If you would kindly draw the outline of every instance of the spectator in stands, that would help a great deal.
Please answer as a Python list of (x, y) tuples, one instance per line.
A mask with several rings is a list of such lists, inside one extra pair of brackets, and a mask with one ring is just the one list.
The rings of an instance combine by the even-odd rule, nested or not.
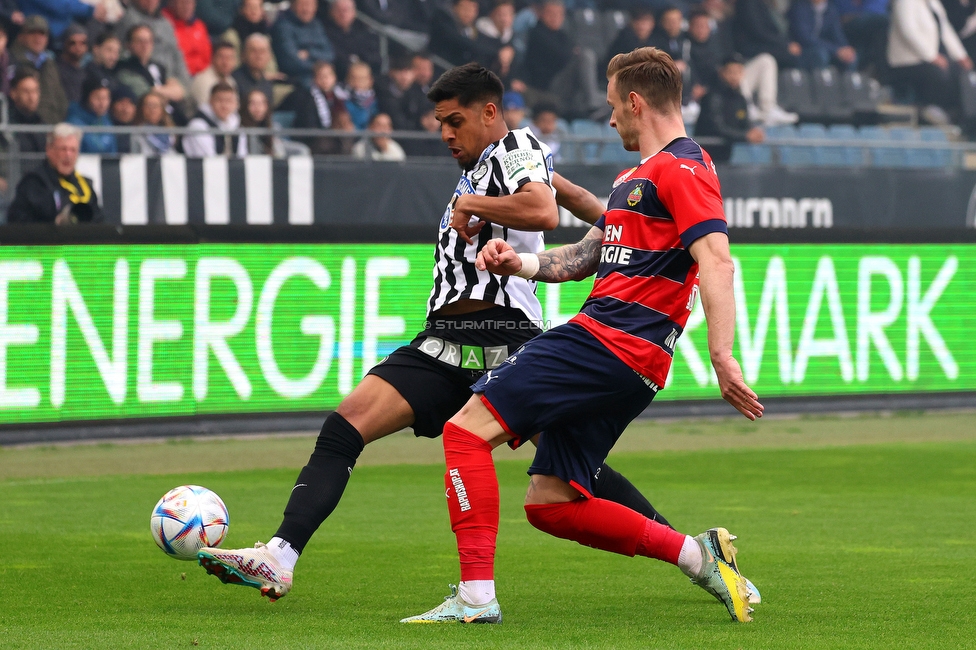
[(264, 10), (262, 0), (242, 0), (238, 11), (230, 27), (222, 35), (223, 39), (233, 43), (240, 49), (249, 36), (256, 33), (270, 37), (271, 26)]
[(631, 10), (628, 24), (620, 30), (606, 51), (605, 58), (601, 65), (601, 70), (605, 71), (610, 59), (617, 54), (631, 51), (637, 48), (655, 45), (656, 39), (651, 39), (655, 26), (655, 16), (651, 7), (646, 5), (639, 5)]
[[(349, 64), (357, 60), (367, 62), (373, 70), (379, 71), (382, 63), (379, 48), (379, 37), (368, 29), (364, 23), (356, 18), (356, 7), (355, 0), (333, 0), (331, 4), (323, 3), (320, 7), (320, 16), (327, 36), (335, 51), (334, 65), (338, 76), (343, 77), (347, 74)], [(329, 11), (322, 17), (322, 9), (327, 6)]]
[(172, 25), (176, 40), (184, 59), (188, 73), (192, 77), (207, 69), (210, 65), (212, 56), (212, 46), (209, 33), (204, 22), (196, 17), (196, 0), (168, 0), (167, 6), (161, 11), (161, 15), (165, 17)]
[(857, 62), (856, 51), (848, 43), (841, 24), (840, 15), (833, 3), (826, 0), (793, 0), (788, 15), (791, 38), (801, 45), (802, 51), (798, 61), (799, 67), (810, 70), (818, 70), (833, 65), (842, 70), (855, 70)]
[(893, 83), (913, 93), (916, 103), (923, 106), (922, 115), (931, 124), (946, 124), (950, 121), (947, 112), (956, 108), (959, 100), (959, 70), (973, 70), (973, 63), (948, 19), (940, 0), (893, 0), (888, 50), (888, 57)]
[(438, 138), (405, 140), (401, 146), (406, 152), (408, 156), (439, 157), (449, 156), (450, 152), (440, 138), (441, 127), (440, 122), (436, 119), (434, 110), (432, 106), (420, 118), (421, 129), (430, 134), (436, 134)]
[(5, 33), (9, 33), (5, 30), (12, 30), (9, 32), (15, 34), (18, 27), (23, 24), (26, 16), (20, 9), (18, 0), (3, 0), (0, 4), (0, 24), (4, 27)]
[(154, 31), (147, 25), (136, 25), (127, 33), (127, 44), (131, 55), (118, 65), (117, 80), (122, 84), (128, 86), (138, 98), (151, 90), (155, 90), (167, 98), (171, 106), (183, 101), (186, 93), (182, 84), (174, 77), (169, 76), (166, 66), (154, 58)]
[(8, 38), (7, 28), (0, 21), (0, 94), (6, 95), (10, 89), (10, 76), (8, 73), (11, 68), (10, 52), (7, 50)]
[[(293, 124), (294, 128), (307, 128), (351, 131), (355, 129), (344, 102), (337, 94), (337, 79), (332, 64), (325, 62), (318, 62), (315, 67), (313, 86), (308, 90), (302, 88), (296, 89), (286, 102), (295, 107), (295, 119)], [(313, 154), (319, 155), (348, 153), (351, 143), (350, 139), (328, 136), (320, 136), (301, 139), (310, 149)]]
[(597, 63), (596, 56), (592, 50), (578, 46), (564, 27), (565, 19), (565, 7), (562, 0), (542, 0), (538, 10), (538, 23), (530, 30), (528, 46), (521, 78), (530, 87), (524, 91), (531, 106), (541, 100), (540, 93), (549, 93), (555, 97), (564, 113), (575, 116), (588, 116), (606, 110), (605, 95), (598, 88), (596, 76)]
[(452, 0), (451, 10), (442, 9), (435, 12), (431, 22), (430, 33), (430, 51), (455, 65), (459, 65), (472, 61), (477, 61), (487, 66), (495, 60), (498, 49), (497, 42), (480, 34), (475, 25), (479, 8), (476, 0)]
[(201, 106), (195, 116), (189, 122), (187, 126), (193, 130), (205, 131), (209, 129), (219, 129), (226, 134), (215, 134), (203, 133), (183, 136), (183, 149), (186, 156), (199, 158), (219, 156), (234, 157), (245, 157), (248, 153), (247, 138), (232, 134), (240, 128), (240, 117), (238, 113), (238, 94), (236, 89), (225, 83), (219, 83), (213, 87), (209, 104)]
[(57, 60), (57, 65), (61, 84), (68, 102), (79, 102), (82, 98), (82, 88), (87, 72), (83, 65), (88, 53), (88, 36), (84, 28), (76, 24), (72, 24), (65, 30), (63, 35), (62, 50)]
[[(242, 0), (197, 0), (196, 7), (196, 16), (203, 21), (212, 37), (216, 40), (231, 27)], [(241, 38), (247, 38), (243, 34)]]
[(311, 82), (314, 64), (319, 61), (331, 62), (334, 57), (334, 51), (321, 23), (316, 18), (317, 0), (295, 0), (287, 11), (280, 14), (272, 30), (272, 43), (279, 67), (292, 81), (308, 87)]
[(943, 5), (950, 23), (956, 32), (971, 58), (976, 54), (976, 7), (971, 0), (943, 0)]
[(63, 33), (74, 20), (82, 24), (92, 18), (100, 22), (105, 22), (107, 15), (104, 5), (98, 4), (94, 6), (78, 0), (59, 0), (55, 3), (48, 0), (18, 0), (19, 9), (25, 16), (30, 17), (34, 16), (43, 18), (48, 26), (48, 32), (53, 46), (60, 44)]
[(340, 95), (344, 98), (347, 111), (355, 127), (361, 130), (366, 128), (373, 115), (377, 113), (378, 109), (373, 76), (368, 64), (357, 62), (350, 65), (347, 75), (345, 87), (341, 89)]
[(835, 0), (846, 38), (858, 53), (858, 65), (863, 70), (867, 70), (875, 77), (887, 83), (888, 69), (886, 55), (889, 27), (889, 0)]
[(364, 14), (383, 24), (417, 32), (426, 33), (431, 19), (430, 10), (434, 4), (425, 0), (359, 0), (358, 7)]
[[(134, 122), (140, 126), (169, 128), (174, 126), (173, 120), (166, 110), (167, 101), (164, 96), (155, 91), (149, 91), (140, 99)], [(132, 152), (156, 156), (175, 152), (176, 139), (173, 135), (163, 132), (150, 132), (134, 135), (132, 139)]]
[(670, 55), (687, 82), (690, 54), (690, 41), (682, 30), (684, 19), (681, 9), (675, 6), (669, 6), (661, 11), (657, 19), (656, 31), (653, 40), (653, 44)]
[(104, 219), (91, 178), (81, 176), (75, 169), (79, 153), (82, 133), (76, 126), (60, 122), (46, 138), (46, 161), (38, 168), (25, 174), (17, 185), (16, 194), (7, 215), (8, 223), (53, 223), (59, 225), (100, 222)]
[(49, 32), (46, 20), (42, 16), (33, 15), (27, 17), (10, 52), (12, 63), (16, 66), (30, 67), (37, 71), (40, 85), (40, 102), (37, 112), (45, 123), (53, 124), (62, 121), (67, 112), (68, 102), (61, 84), (58, 70), (54, 57), (47, 49)]
[(86, 67), (86, 74), (107, 78), (111, 81), (114, 89), (119, 85), (116, 75), (121, 52), (121, 43), (118, 36), (114, 32), (106, 30), (98, 36), (92, 49), (92, 57)]
[(507, 126), (512, 130), (528, 126), (526, 123), (526, 105), (523, 96), (518, 91), (506, 91), (503, 96), (502, 102), (503, 116)]
[(376, 89), (379, 112), (387, 114), (392, 121), (394, 130), (417, 130), (421, 128), (420, 116), (431, 107), (429, 100), (416, 82), (412, 63), (409, 58), (399, 57), (391, 62), (389, 73)]
[[(241, 127), (248, 128), (264, 128), (271, 129), (273, 125), (270, 107), (267, 97), (261, 90), (254, 89), (246, 96), (241, 115)], [(273, 135), (252, 136), (248, 136), (248, 154), (253, 155), (266, 155), (280, 158), (285, 156), (285, 147), (281, 139)]]
[(417, 52), (411, 58), (416, 83), (418, 84), (425, 95), (429, 91), (434, 79), (434, 65), (429, 55), (425, 52)]
[[(82, 90), (82, 101), (72, 103), (69, 107), (67, 123), (83, 127), (108, 127), (113, 125), (109, 116), (109, 110), (111, 103), (111, 94), (109, 79), (90, 76), (85, 81)], [(81, 152), (88, 154), (114, 154), (119, 152), (115, 135), (111, 133), (89, 133), (84, 134), (81, 143)]]
[[(40, 84), (37, 72), (31, 68), (19, 68), (10, 82), (10, 88), (9, 123), (19, 125), (39, 125), (45, 123), (38, 113), (40, 101)], [(46, 139), (44, 133), (19, 133), (15, 135), (19, 151), (37, 153), (44, 151), (46, 147)]]
[(567, 133), (565, 128), (561, 126), (557, 107), (553, 104), (539, 103), (533, 110), (533, 116), (529, 128), (539, 140), (549, 146), (552, 152), (554, 161), (558, 162), (562, 160), (561, 149), (561, 141)]
[(166, 70), (168, 75), (178, 81), (184, 89), (189, 87), (191, 80), (183, 54), (177, 42), (173, 27), (169, 20), (159, 14), (161, 0), (130, 0), (129, 7), (122, 19), (118, 21), (115, 28), (118, 33), (128, 35), (133, 27), (140, 25), (148, 26), (153, 35), (153, 59)]
[(688, 34), (691, 44), (690, 58), (691, 70), (691, 98), (698, 103), (709, 89), (717, 87), (719, 80), (718, 71), (724, 56), (717, 38), (713, 34), (709, 14), (703, 11), (699, 10), (692, 12), (689, 18), (689, 27)]
[(384, 113), (378, 113), (370, 119), (367, 130), (371, 136), (363, 138), (354, 144), (351, 153), (353, 157), (360, 159), (369, 159), (375, 161), (405, 161), (406, 155), (402, 147), (390, 137), (393, 127), (390, 117)]
[[(115, 126), (131, 126), (135, 124), (137, 112), (137, 99), (129, 87), (116, 83), (112, 90), (110, 112), (111, 123)], [(133, 151), (132, 144), (133, 136), (129, 134), (117, 133), (116, 138), (119, 153), (139, 153)]]
[(514, 38), (515, 0), (495, 0), (488, 15), (479, 17), (475, 23), (476, 29), (482, 34), (497, 41), (502, 45), (511, 45)]
[(702, 100), (700, 113), (695, 128), (695, 136), (715, 136), (723, 139), (723, 144), (709, 146), (708, 150), (715, 161), (727, 161), (731, 154), (732, 144), (738, 142), (761, 143), (766, 138), (762, 128), (752, 125), (749, 119), (747, 102), (742, 94), (740, 86), (744, 73), (744, 59), (737, 53), (726, 58), (719, 72), (720, 81), (716, 87), (709, 90)]
[(246, 38), (243, 48), (242, 64), (232, 75), (239, 92), (242, 102), (254, 88), (265, 93), (270, 104), (273, 104), (274, 93), (272, 83), (266, 76), (266, 71), (272, 56), (270, 40), (265, 34), (255, 33)]
[(768, 54), (774, 57), (779, 68), (798, 68), (798, 57), (802, 54), (803, 48), (799, 43), (788, 38), (786, 32), (782, 29), (770, 5), (773, 0), (736, 0), (731, 26), (735, 51), (743, 55), (748, 65), (749, 61), (762, 54)]
[(194, 77), (190, 91), (191, 96), (197, 107), (208, 103), (211, 89), (218, 83), (223, 82), (237, 88), (237, 82), (233, 74), (238, 65), (236, 51), (233, 45), (224, 41), (216, 43), (211, 61), (211, 65)]

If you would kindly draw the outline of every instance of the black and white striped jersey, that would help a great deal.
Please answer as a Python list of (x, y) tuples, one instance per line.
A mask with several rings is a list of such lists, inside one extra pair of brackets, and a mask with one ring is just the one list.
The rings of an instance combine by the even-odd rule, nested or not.
[[(491, 197), (511, 195), (528, 182), (541, 182), (551, 187), (552, 157), (550, 149), (536, 138), (527, 127), (509, 132), (504, 138), (489, 145), (471, 170), (463, 173), (440, 222), (439, 235), (435, 256), (433, 286), (428, 305), (429, 314), (448, 304), (464, 299), (477, 299), (519, 309), (531, 320), (541, 321), (541, 306), (535, 294), (536, 282), (512, 276), (497, 276), (474, 267), (477, 254), (492, 238), (502, 238), (518, 253), (540, 253), (544, 248), (543, 234), (539, 232), (525, 232), (489, 223), (473, 238), (474, 244), (467, 244), (450, 225), (454, 200), (464, 194), (477, 194)], [(475, 215), (470, 222), (473, 226), (479, 221)]]

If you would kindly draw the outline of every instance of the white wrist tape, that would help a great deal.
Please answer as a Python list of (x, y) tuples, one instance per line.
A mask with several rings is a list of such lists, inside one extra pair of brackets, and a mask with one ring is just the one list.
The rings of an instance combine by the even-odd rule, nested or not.
[(515, 275), (522, 278), (530, 279), (539, 272), (540, 266), (538, 255), (531, 253), (522, 253), (518, 255), (522, 263), (522, 267)]

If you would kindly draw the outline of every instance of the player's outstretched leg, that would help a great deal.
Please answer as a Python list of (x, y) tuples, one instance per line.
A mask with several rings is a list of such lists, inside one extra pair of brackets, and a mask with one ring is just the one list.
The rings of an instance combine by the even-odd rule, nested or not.
[(494, 590), (494, 559), (499, 517), (498, 484), (491, 453), (493, 446), (462, 427), (448, 421), (444, 428), (443, 439), (447, 469), (445, 483), (452, 529), (456, 535), (461, 569), (460, 589), (454, 589), (441, 605), (423, 614), (402, 619), (402, 623), (501, 623), (502, 616)]
[(258, 542), (253, 549), (240, 549), (228, 550), (206, 547), (198, 551), (198, 560), (208, 573), (217, 577), (224, 583), (258, 588), (262, 596), (267, 596), (272, 603), (287, 594), (291, 589), (294, 571), (285, 569), (282, 564), (266, 545)]
[(727, 531), (720, 529), (709, 531), (695, 538), (680, 533), (618, 504), (595, 498), (548, 504), (526, 504), (525, 508), (528, 520), (535, 527), (554, 536), (575, 541), (583, 545), (630, 556), (638, 555), (655, 558), (676, 565), (696, 584), (702, 587), (723, 603), (734, 621), (747, 622), (751, 620), (746, 581), (724, 557), (729, 556), (734, 562), (735, 551)]

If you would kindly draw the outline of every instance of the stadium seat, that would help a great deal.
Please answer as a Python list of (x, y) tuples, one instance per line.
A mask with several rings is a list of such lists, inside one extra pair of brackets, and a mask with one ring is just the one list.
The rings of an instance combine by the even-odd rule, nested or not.
[(854, 111), (847, 101), (840, 76), (834, 67), (828, 67), (811, 73), (811, 84), (816, 103), (819, 108), (823, 118), (833, 121), (850, 121), (853, 117)]
[[(819, 164), (823, 166), (860, 166), (864, 164), (864, 159), (862, 148), (854, 146), (824, 146), (821, 151)], [(826, 139), (849, 142), (857, 139), (857, 131), (852, 124), (836, 124), (830, 126), (826, 131)]]
[[(568, 151), (563, 154), (564, 160), (570, 160), (593, 163), (599, 161), (604, 144), (597, 142), (586, 142), (584, 143), (572, 143), (572, 157)], [(576, 119), (569, 123), (569, 132), (574, 135), (584, 137), (601, 137), (605, 134), (600, 124), (588, 119)], [(563, 147), (569, 147), (569, 144), (564, 144)]]
[(845, 101), (855, 113), (875, 113), (878, 105), (883, 99), (882, 87), (878, 81), (872, 78), (865, 76), (858, 72), (847, 72), (842, 75), (841, 82)]
[(732, 147), (730, 162), (731, 164), (754, 165), (768, 165), (772, 163), (772, 147), (762, 144), (735, 143)]
[(606, 11), (602, 13), (603, 18), (604, 32), (607, 44), (612, 43), (621, 29), (628, 24), (628, 16), (627, 12), (614, 10), (615, 11)]
[[(908, 149), (887, 147), (883, 148), (870, 148), (870, 158), (872, 166), (879, 167), (903, 168), (910, 167)], [(908, 137), (896, 137), (896, 135), (907, 136), (898, 129), (887, 130), (877, 126), (865, 126), (859, 130), (860, 139), (882, 141), (904, 140)], [(913, 129), (903, 129), (909, 131)]]
[(814, 121), (820, 118), (822, 112), (813, 91), (810, 75), (806, 70), (793, 69), (780, 72), (778, 86), (778, 104), (786, 110), (799, 114), (801, 119)]
[(601, 14), (594, 9), (579, 9), (571, 12), (567, 27), (578, 45), (593, 50), (598, 60), (602, 60), (604, 53), (609, 42), (606, 38)]
[(610, 127), (608, 122), (599, 126), (604, 136), (610, 143), (603, 146), (601, 157), (601, 161), (622, 166), (629, 165), (636, 165), (640, 160), (640, 153), (627, 151), (623, 148), (616, 130)]
[(798, 137), (796, 127), (792, 125), (781, 125), (777, 126), (765, 127), (765, 134), (768, 139), (793, 139)]
[(961, 103), (964, 117), (971, 119), (976, 117), (976, 71), (970, 71), (961, 75), (960, 78)]
[[(913, 149), (909, 151), (910, 164), (914, 167), (933, 168), (948, 167), (953, 161), (953, 151), (947, 148), (934, 147), (929, 149)], [(939, 127), (921, 127), (918, 131), (919, 139), (923, 142), (936, 144), (941, 143), (948, 143), (948, 137), (945, 131)]]

